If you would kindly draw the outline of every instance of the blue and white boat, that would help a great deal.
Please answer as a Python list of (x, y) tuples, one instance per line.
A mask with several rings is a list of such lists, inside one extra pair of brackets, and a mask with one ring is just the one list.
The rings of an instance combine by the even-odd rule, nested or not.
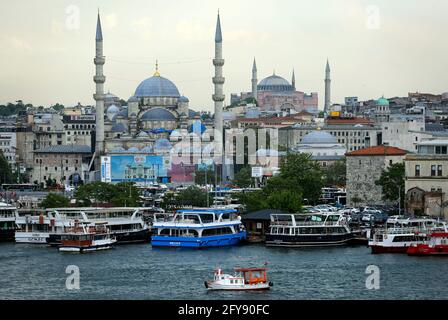
[(153, 247), (170, 247), (193, 248), (199, 248), (229, 246), (236, 245), (246, 238), (246, 231), (236, 210), (232, 209), (220, 209), (208, 208), (204, 209), (180, 210), (175, 213), (173, 217), (164, 221), (157, 219), (153, 222), (152, 228), (153, 232), (151, 243)]

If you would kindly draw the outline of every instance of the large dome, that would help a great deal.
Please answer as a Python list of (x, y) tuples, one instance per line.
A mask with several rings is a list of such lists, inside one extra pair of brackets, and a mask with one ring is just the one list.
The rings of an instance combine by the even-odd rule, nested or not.
[(144, 113), (142, 117), (141, 116), (141, 120), (160, 121), (172, 121), (176, 120), (176, 117), (170, 112), (165, 109), (159, 108), (153, 108)]
[(257, 89), (261, 91), (294, 91), (294, 89), (292, 85), (285, 79), (281, 77), (274, 74), (274, 75), (268, 77), (264, 79), (258, 84)]
[(336, 137), (327, 132), (319, 130), (317, 130), (311, 132), (304, 136), (304, 137), (299, 144), (300, 145), (306, 145), (325, 144), (336, 144), (338, 143)]
[(137, 88), (135, 92), (135, 97), (180, 97), (179, 91), (174, 83), (168, 79), (157, 75), (149, 78), (141, 82)]

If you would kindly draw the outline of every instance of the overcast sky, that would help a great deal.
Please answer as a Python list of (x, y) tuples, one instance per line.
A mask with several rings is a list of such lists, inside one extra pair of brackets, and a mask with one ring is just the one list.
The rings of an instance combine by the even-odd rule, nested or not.
[(311, 1), (285, 0), (227, 0), (223, 1), (199, 0), (110, 0), (104, 1), (78, 0), (0, 0), (0, 104), (20, 99), (37, 105), (48, 105), (58, 102), (66, 105), (93, 104), (94, 43), (97, 8), (100, 8), (103, 25), (106, 89), (126, 100), (132, 95), (140, 82), (154, 74), (155, 60), (159, 59), (160, 73), (175, 83), (181, 93), (190, 98), (190, 107), (197, 110), (212, 110), (213, 74), (214, 32), (218, 7), (221, 13), (226, 101), (230, 102), (230, 92), (250, 91), (252, 60), (256, 56), (259, 81), (274, 72), (290, 81), (293, 67), (296, 75), (296, 89), (306, 92), (319, 92), (319, 109), (324, 105), (324, 68), (328, 56), (332, 72), (332, 103), (341, 102), (345, 96), (357, 96), (361, 99), (407, 95), (411, 91), (439, 93), (448, 91), (448, 43), (446, 35), (448, 28), (448, 1), (436, 0), (326, 0)]

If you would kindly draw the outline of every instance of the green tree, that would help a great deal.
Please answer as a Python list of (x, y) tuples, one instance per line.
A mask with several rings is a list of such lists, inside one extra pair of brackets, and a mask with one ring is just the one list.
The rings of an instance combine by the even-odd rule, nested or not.
[(92, 183), (83, 185), (77, 188), (75, 195), (77, 202), (80, 206), (89, 206), (93, 204), (104, 203), (111, 203), (116, 206), (137, 206), (139, 199), (139, 192), (134, 183), (124, 182), (116, 184), (112, 184), (103, 182)]
[(336, 161), (335, 163), (324, 168), (325, 180), (325, 185), (328, 186), (345, 186), (346, 184), (346, 162), (345, 157), (344, 159)]
[(0, 149), (0, 184), (7, 183), (12, 183), (14, 180), (14, 176), (11, 168), (4, 155), (2, 151)]
[[(201, 170), (196, 170), (195, 173), (195, 183), (199, 185), (205, 185), (206, 183), (210, 185), (214, 185), (215, 183), (215, 171), (210, 169), (205, 169)], [(221, 181), (221, 174), (217, 173), (217, 183), (219, 184)]]
[(50, 107), (57, 111), (63, 110), (65, 108), (64, 105), (57, 103), (54, 105)]
[(43, 200), (40, 204), (40, 207), (45, 208), (58, 208), (65, 207), (69, 206), (70, 201), (67, 197), (54, 193), (49, 193)]
[(391, 165), (386, 169), (382, 171), (380, 178), (374, 183), (382, 187), (382, 196), (384, 200), (394, 201), (398, 201), (400, 197), (401, 201), (401, 205), (402, 207), (404, 202), (405, 188), (405, 163), (395, 163)]
[(252, 183), (251, 168), (250, 166), (244, 166), (234, 175), (233, 184), (239, 187), (243, 188), (250, 187)]
[(207, 192), (196, 186), (190, 186), (184, 190), (180, 191), (177, 196), (177, 205), (180, 206), (207, 207), (207, 195), (209, 198), (208, 204), (212, 204), (212, 198), (210, 194), (207, 194)]
[(302, 205), (302, 196), (299, 192), (292, 190), (279, 190), (281, 191), (270, 194), (267, 200), (269, 208), (276, 209), (292, 213), (296, 213), (301, 209)]

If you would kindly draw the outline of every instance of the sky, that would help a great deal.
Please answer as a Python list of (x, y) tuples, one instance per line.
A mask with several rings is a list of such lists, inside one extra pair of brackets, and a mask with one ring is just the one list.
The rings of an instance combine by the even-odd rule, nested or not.
[(182, 95), (188, 96), (192, 109), (212, 111), (214, 36), (217, 11), (220, 10), (223, 38), (223, 52), (226, 102), (230, 103), (230, 93), (250, 91), (252, 62), (256, 57), (259, 81), (275, 72), (289, 81), (294, 67), (297, 89), (306, 93), (317, 92), (319, 96), (319, 108), (323, 109), (324, 95), (324, 75), (326, 59), (330, 61), (332, 84), (332, 103), (341, 103), (346, 96), (358, 96), (361, 100), (381, 97), (405, 96), (412, 91), (438, 93), (448, 91), (448, 41), (446, 41), (448, 1), (434, 0), (243, 0), (128, 0), (18, 0), (12, 1), (0, 0), (0, 104), (20, 99), (25, 102), (44, 106), (60, 103), (69, 106), (78, 104), (92, 105), (95, 86), (93, 82), (94, 66), (96, 15), (99, 7), (103, 26), (106, 83), (105, 89), (126, 100), (132, 95), (140, 82), (153, 75), (157, 59), (161, 75), (174, 82)]

